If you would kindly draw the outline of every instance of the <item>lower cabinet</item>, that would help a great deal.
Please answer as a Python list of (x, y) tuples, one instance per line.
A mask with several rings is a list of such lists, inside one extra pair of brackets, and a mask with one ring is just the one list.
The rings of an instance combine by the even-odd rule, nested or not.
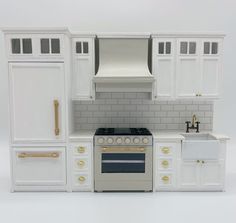
[(70, 150), (70, 160), (71, 166), (70, 171), (71, 177), (72, 191), (93, 191), (93, 183), (92, 158), (93, 144), (92, 140), (90, 141), (79, 141), (72, 144), (71, 143)]
[(159, 191), (172, 191), (177, 189), (176, 179), (177, 173), (177, 159), (180, 155), (181, 145), (181, 141), (175, 142), (171, 142), (165, 141), (167, 142), (159, 142), (155, 143), (154, 154), (154, 183), (155, 187), (154, 190)]
[(179, 188), (182, 190), (198, 190), (202, 191), (209, 190), (223, 190), (224, 188), (224, 160), (202, 160), (184, 161), (180, 160), (179, 177)]
[(12, 174), (14, 187), (24, 191), (24, 187), (28, 189), (25, 190), (47, 190), (47, 188), (53, 190), (66, 190), (62, 188), (66, 187), (66, 170), (65, 147), (17, 147), (12, 149)]

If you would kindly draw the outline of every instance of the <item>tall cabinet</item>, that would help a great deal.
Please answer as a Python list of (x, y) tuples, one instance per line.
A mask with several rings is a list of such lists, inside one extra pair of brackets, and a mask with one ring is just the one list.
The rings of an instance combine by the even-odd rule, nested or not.
[(66, 82), (67, 72), (65, 46), (67, 42), (66, 30), (63, 29), (59, 30), (33, 30), (29, 31), (25, 30), (5, 30), (6, 49), (8, 61), (9, 93), (10, 101), (11, 141), (11, 150), (12, 184), (12, 191), (57, 190), (66, 190), (67, 177), (66, 176), (66, 137), (67, 133), (66, 128), (67, 107), (66, 90)]

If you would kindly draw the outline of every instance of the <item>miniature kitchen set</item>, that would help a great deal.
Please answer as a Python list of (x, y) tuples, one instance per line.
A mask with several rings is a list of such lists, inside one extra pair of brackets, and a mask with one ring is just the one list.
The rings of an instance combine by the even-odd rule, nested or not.
[(44, 29), (4, 29), (9, 85), (10, 129), (11, 175), (11, 191), (88, 191), (92, 192), (127, 191), (153, 192), (158, 191), (225, 191), (225, 165), (227, 136), (213, 133), (213, 112), (214, 100), (219, 99), (222, 74), (223, 34), (213, 33), (92, 33), (71, 32), (64, 28), (46, 28)]

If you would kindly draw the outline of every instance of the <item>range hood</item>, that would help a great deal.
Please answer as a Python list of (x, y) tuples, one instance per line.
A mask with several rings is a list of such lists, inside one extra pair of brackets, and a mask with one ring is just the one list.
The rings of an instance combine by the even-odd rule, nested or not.
[(109, 36), (105, 36), (99, 37), (98, 35), (99, 47), (98, 51), (99, 59), (98, 70), (93, 80), (96, 86), (96, 92), (152, 92), (153, 85), (154, 79), (150, 72), (148, 67), (150, 55), (150, 39), (148, 35), (144, 36), (135, 35), (122, 37), (118, 37), (114, 35), (112, 38)]

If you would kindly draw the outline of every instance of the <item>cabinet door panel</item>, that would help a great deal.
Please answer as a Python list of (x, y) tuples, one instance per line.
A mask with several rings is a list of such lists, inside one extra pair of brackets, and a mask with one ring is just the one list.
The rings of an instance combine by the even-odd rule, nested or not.
[[(13, 142), (22, 141), (61, 141), (65, 139), (65, 122), (64, 97), (65, 93), (64, 86), (64, 71), (62, 63), (10, 63), (9, 68), (11, 100), (12, 132)], [(57, 100), (59, 104), (58, 109), (58, 117), (56, 121), (54, 99)], [(59, 135), (56, 135), (55, 130), (57, 121), (58, 121)]]
[(87, 99), (89, 99), (91, 95), (91, 86), (92, 82), (91, 73), (91, 64), (89, 58), (77, 57), (79, 58), (76, 58), (74, 66), (75, 66), (75, 71), (74, 76), (75, 80), (73, 84), (75, 84), (75, 93), (76, 97)]
[(196, 161), (192, 161), (190, 162), (183, 162), (181, 163), (180, 172), (179, 186), (182, 188), (188, 189), (195, 188), (199, 185), (199, 167)]
[(198, 59), (194, 58), (189, 58), (185, 57), (187, 58), (181, 58), (178, 60), (177, 69), (177, 96), (182, 97), (195, 97), (197, 92), (198, 93), (199, 93), (201, 77), (200, 76), (199, 62)]
[(223, 177), (224, 173), (223, 162), (215, 161), (205, 161), (205, 163), (201, 165), (201, 185), (202, 187), (207, 189), (208, 188), (216, 187), (220, 188), (223, 187), (223, 181), (224, 183)]
[(39, 148), (35, 147), (33, 148), (13, 148), (13, 178), (15, 185), (32, 185), (36, 186), (42, 185), (46, 186), (57, 185), (66, 185), (66, 176), (65, 153), (65, 148)]
[(220, 69), (219, 63), (219, 59), (217, 58), (206, 58), (202, 59), (202, 94), (205, 96), (209, 96), (209, 97), (213, 96), (214, 97), (218, 96), (218, 81)]

